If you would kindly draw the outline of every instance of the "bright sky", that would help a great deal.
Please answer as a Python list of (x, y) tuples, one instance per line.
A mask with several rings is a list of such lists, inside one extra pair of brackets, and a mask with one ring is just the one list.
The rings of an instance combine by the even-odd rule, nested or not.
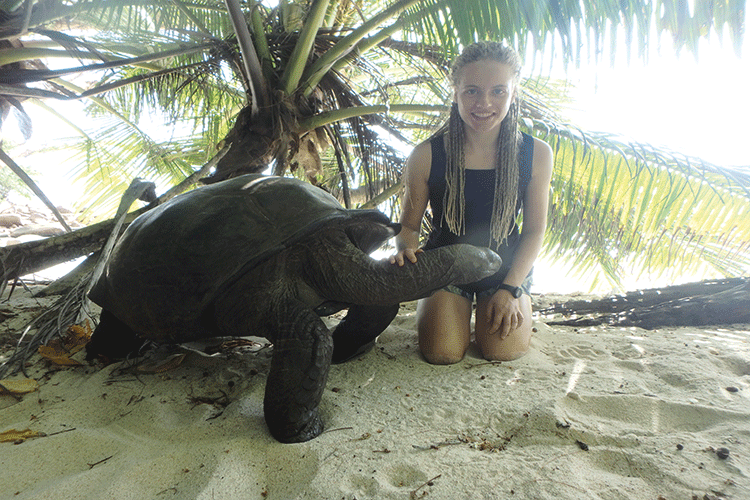
[(647, 63), (634, 59), (629, 64), (619, 59), (613, 68), (607, 62), (597, 67), (585, 67), (578, 70), (569, 68), (567, 76), (576, 86), (572, 93), (576, 101), (575, 107), (570, 114), (571, 122), (585, 130), (618, 133), (635, 140), (661, 146), (723, 166), (750, 166), (750, 153), (746, 147), (748, 130), (747, 119), (750, 114), (750, 36), (745, 37), (742, 57), (736, 56), (727, 36), (724, 46), (715, 35), (711, 40), (701, 42), (698, 58), (685, 51), (679, 56), (675, 56), (667, 41), (660, 54), (654, 51)]

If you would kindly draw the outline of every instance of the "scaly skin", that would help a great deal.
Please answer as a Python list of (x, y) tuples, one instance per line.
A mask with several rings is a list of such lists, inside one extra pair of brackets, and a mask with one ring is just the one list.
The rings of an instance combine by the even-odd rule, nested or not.
[[(316, 437), (324, 428), (317, 411), (333, 355), (337, 363), (355, 354), (359, 348), (373, 341), (389, 324), (398, 311), (399, 303), (424, 297), (447, 285), (474, 282), (492, 274), (500, 267), (500, 259), (494, 252), (468, 245), (453, 245), (423, 252), (416, 264), (401, 267), (374, 260), (353, 245), (341, 231), (321, 231), (318, 235), (267, 262), (263, 267), (253, 270), (219, 296), (215, 307), (218, 329), (228, 335), (254, 335), (268, 337), (274, 343), (274, 353), (266, 388), (264, 407), (266, 422), (273, 436), (281, 442), (302, 442)], [(347, 315), (331, 333), (313, 310), (324, 302), (346, 303), (350, 306)]]
[(264, 405), (264, 416), (270, 432), (278, 441), (286, 443), (307, 441), (316, 437), (323, 431), (323, 424), (318, 414), (318, 408), (326, 382), (333, 350), (333, 343), (329, 330), (322, 321), (310, 308), (299, 302), (290, 299), (282, 310), (275, 311), (277, 322), (277, 334), (274, 340), (274, 352), (265, 392)]
[[(202, 188), (172, 200), (135, 220), (117, 244), (105, 272), (92, 289), (91, 298), (103, 308), (102, 320), (88, 348), (88, 355), (124, 356), (143, 339), (159, 342), (186, 342), (200, 337), (257, 335), (268, 338), (275, 346), (264, 401), (267, 426), (275, 438), (283, 442), (303, 442), (319, 435), (324, 427), (317, 413), (332, 357), (342, 362), (374, 340), (395, 317), (399, 303), (424, 297), (447, 285), (475, 282), (498, 271), (501, 259), (489, 250), (460, 244), (421, 253), (417, 263), (397, 266), (367, 256), (401, 228), (377, 210), (344, 210), (333, 197), (318, 189), (295, 180), (250, 175)], [(332, 334), (314, 311), (330, 313), (348, 307), (349, 312)]]

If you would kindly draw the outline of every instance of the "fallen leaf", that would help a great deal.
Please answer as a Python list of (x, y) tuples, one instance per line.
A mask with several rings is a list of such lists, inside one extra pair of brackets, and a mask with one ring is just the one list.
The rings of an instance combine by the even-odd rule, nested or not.
[(19, 431), (15, 429), (10, 429), (10, 430), (0, 433), (0, 442), (22, 442), (27, 439), (46, 436), (44, 433), (27, 429)]
[(8, 379), (4, 380), (0, 380), (0, 393), (7, 391), (9, 394), (26, 394), (38, 390), (39, 386), (38, 382), (34, 379), (21, 379), (13, 380)]
[(66, 334), (59, 338), (52, 339), (47, 345), (39, 347), (38, 351), (41, 356), (50, 361), (58, 365), (67, 366), (80, 366), (81, 363), (70, 358), (75, 354), (84, 348), (90, 339), (92, 332), (88, 319), (83, 326), (75, 324), (68, 327)]
[(70, 358), (70, 356), (75, 353), (67, 352), (59, 347), (51, 345), (43, 345), (38, 348), (39, 355), (55, 364), (65, 366), (80, 366), (81, 363)]
[(88, 320), (88, 318), (83, 325), (74, 324), (68, 327), (66, 334), (61, 339), (63, 348), (72, 355), (84, 348), (89, 341), (93, 333)]

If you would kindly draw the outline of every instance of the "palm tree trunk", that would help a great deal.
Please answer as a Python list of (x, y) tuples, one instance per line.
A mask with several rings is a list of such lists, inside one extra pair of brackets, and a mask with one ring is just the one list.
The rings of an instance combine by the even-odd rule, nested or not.
[(546, 321), (546, 324), (584, 327), (605, 324), (620, 326), (637, 326), (642, 328), (651, 329), (668, 326), (691, 326), (747, 323), (750, 319), (750, 278), (729, 279), (697, 282), (654, 289), (639, 290), (622, 295), (606, 297), (598, 300), (577, 300), (553, 305), (538, 312), (543, 315), (559, 314), (579, 316), (573, 319)]

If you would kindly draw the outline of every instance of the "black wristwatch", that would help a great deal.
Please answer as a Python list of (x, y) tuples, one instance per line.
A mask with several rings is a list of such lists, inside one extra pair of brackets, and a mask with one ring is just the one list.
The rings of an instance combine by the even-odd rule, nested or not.
[(514, 286), (505, 284), (500, 284), (497, 288), (502, 289), (510, 292), (514, 298), (520, 298), (523, 292), (521, 288), (519, 287)]

